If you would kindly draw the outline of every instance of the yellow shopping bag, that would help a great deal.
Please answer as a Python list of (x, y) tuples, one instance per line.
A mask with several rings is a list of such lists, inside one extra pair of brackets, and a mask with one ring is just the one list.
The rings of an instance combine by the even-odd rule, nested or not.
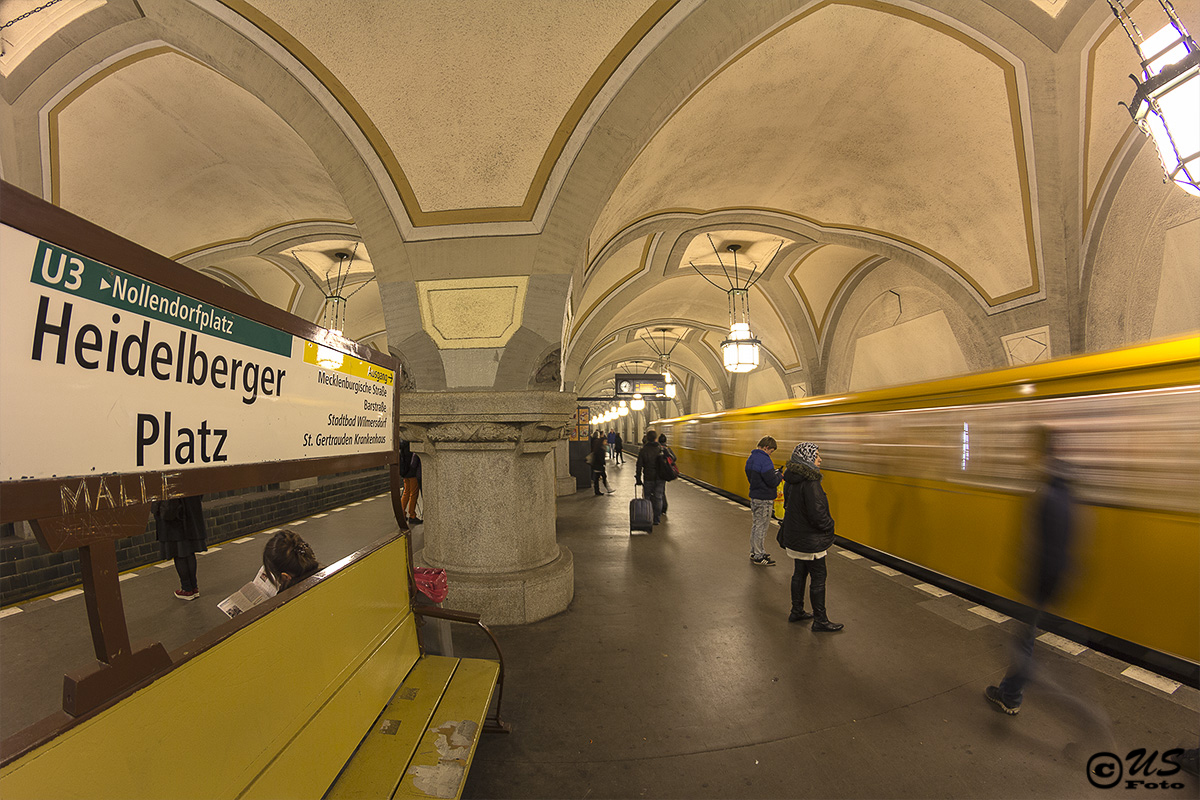
[(784, 517), (784, 488), (785, 482), (781, 479), (777, 488), (777, 492), (773, 506), (773, 516), (781, 521)]

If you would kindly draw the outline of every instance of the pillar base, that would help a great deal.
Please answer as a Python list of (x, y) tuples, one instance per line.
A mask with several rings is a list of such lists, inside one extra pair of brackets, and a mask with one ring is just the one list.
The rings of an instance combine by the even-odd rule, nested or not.
[[(559, 557), (547, 564), (533, 569), (506, 573), (467, 574), (448, 571), (448, 595), (443, 604), (446, 608), (480, 614), (484, 623), (490, 625), (517, 625), (535, 622), (565, 611), (573, 598), (573, 556), (568, 548), (559, 546)], [(414, 566), (426, 566), (423, 549), (414, 554)]]

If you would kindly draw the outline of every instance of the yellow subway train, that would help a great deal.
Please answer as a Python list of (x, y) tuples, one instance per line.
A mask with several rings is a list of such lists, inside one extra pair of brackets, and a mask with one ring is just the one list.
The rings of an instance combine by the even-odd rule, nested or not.
[(965, 585), (981, 595), (1020, 601), (1016, 575), (1026, 499), (1035, 482), (1032, 453), (1033, 431), (1042, 423), (1060, 430), (1064, 459), (1072, 465), (1083, 514), (1071, 589), (1053, 613), (1084, 628), (1092, 640), (1117, 641), (1121, 652), (1160, 654), (1193, 681), (1200, 656), (1200, 338), (1192, 337), (881, 390), (786, 401), (732, 411), (656, 420), (651, 427), (668, 435), (683, 474), (733, 495), (746, 497), (745, 459), (763, 435), (778, 439), (777, 465), (784, 463), (797, 441), (814, 441), (821, 447), (825, 487), (839, 536), (950, 585)]

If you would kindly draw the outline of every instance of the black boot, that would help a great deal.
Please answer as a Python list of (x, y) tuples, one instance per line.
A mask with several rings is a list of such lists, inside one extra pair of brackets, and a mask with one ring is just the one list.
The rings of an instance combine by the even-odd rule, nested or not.
[(825, 559), (814, 560), (812, 570), (812, 580), (810, 588), (810, 598), (814, 619), (811, 630), (815, 632), (835, 632), (844, 629), (844, 624), (831, 622), (828, 618), (825, 605), (826, 591), (826, 579), (827, 573)]
[(804, 591), (807, 576), (801, 561), (797, 560), (796, 565), (791, 581), (791, 612), (788, 618), (788, 622), (797, 622), (812, 619), (813, 615), (804, 611)]

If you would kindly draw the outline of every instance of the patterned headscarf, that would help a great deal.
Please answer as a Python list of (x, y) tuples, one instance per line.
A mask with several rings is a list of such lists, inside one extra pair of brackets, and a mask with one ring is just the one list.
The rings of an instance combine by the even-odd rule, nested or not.
[(819, 448), (815, 443), (809, 442), (801, 442), (793, 450), (790, 460), (806, 463), (815, 467), (815, 460), (819, 452)]

